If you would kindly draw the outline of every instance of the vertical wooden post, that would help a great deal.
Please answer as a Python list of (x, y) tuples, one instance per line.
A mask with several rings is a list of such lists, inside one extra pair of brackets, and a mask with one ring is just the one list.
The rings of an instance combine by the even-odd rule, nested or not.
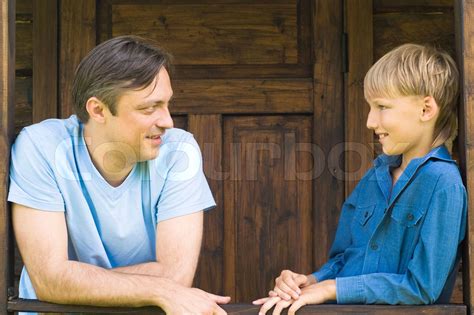
[(57, 20), (58, 4), (57, 0), (34, 0), (33, 3), (33, 115), (32, 119), (33, 123), (41, 121), (48, 118), (57, 118), (57, 87), (58, 51), (57, 47), (58, 43), (58, 24)]
[(60, 52), (59, 75), (59, 117), (66, 118), (72, 114), (73, 110), (72, 106), (71, 93), (72, 82), (74, 77), (75, 70), (82, 59), (96, 44), (96, 0), (60, 0)]
[(346, 149), (345, 153), (346, 177), (346, 197), (350, 194), (364, 174), (370, 168), (373, 158), (373, 132), (366, 128), (366, 121), (368, 113), (368, 106), (364, 98), (363, 85), (363, 81), (366, 73), (373, 63), (373, 0), (346, 0), (346, 5), (345, 9), (346, 19), (348, 66), (348, 70), (346, 78), (345, 123), (345, 133)]
[(0, 42), (1, 46), (0, 53), (0, 158), (0, 296), (1, 302), (0, 314), (7, 314), (7, 304), (9, 287), (12, 287), (13, 273), (13, 251), (12, 238), (10, 226), (10, 216), (9, 207), (7, 201), (9, 170), (10, 149), (13, 133), (14, 88), (15, 76), (15, 0), (2, 0), (0, 3), (0, 15), (1, 21)]
[(313, 236), (314, 248), (325, 249), (325, 252), (313, 251), (313, 265), (316, 271), (327, 259), (327, 255), (333, 239), (341, 206), (344, 198), (344, 178), (338, 167), (332, 165), (334, 161), (330, 160), (329, 155), (338, 145), (342, 145), (344, 140), (343, 65), (343, 57), (341, 41), (343, 34), (343, 0), (330, 1), (320, 0), (313, 0), (312, 5), (312, 18), (314, 63), (313, 80), (314, 94), (313, 143), (319, 146), (324, 153), (315, 157), (315, 163), (326, 166), (322, 174), (313, 180)]
[(456, 42), (459, 66), (461, 73), (461, 98), (459, 116), (459, 142), (460, 164), (464, 181), (467, 189), (469, 198), (468, 209), (467, 236), (464, 242), (463, 265), (463, 278), (464, 300), (468, 307), (470, 314), (473, 314), (474, 298), (474, 255), (472, 244), (474, 241), (474, 148), (474, 101), (473, 97), (474, 75), (474, 47), (471, 41), (474, 41), (474, 24), (471, 23), (474, 18), (474, 1), (470, 0), (457, 0), (455, 6), (456, 28)]

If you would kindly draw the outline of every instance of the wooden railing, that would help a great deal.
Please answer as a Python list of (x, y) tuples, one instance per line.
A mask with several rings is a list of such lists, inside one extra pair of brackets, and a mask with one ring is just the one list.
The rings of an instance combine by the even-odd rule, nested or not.
[[(467, 314), (467, 309), (466, 305), (458, 304), (438, 305), (416, 306), (367, 305), (341, 305), (327, 304), (325, 305), (309, 305), (302, 308), (298, 311), (298, 314), (322, 314), (326, 315), (347, 314), (372, 314), (389, 315), (393, 314), (416, 315), (421, 314), (440, 315), (444, 314), (449, 315), (463, 315)], [(54, 303), (46, 303), (35, 300), (29, 300), (17, 299), (8, 302), (8, 312), (29, 311), (59, 313), (75, 313), (102, 314), (106, 313), (117, 314), (165, 314), (160, 308), (156, 307), (127, 308), (119, 307), (103, 307), (53, 304)], [(231, 304), (221, 306), (229, 314), (237, 314), (241, 315), (252, 314), (258, 314), (259, 307), (249, 304)]]

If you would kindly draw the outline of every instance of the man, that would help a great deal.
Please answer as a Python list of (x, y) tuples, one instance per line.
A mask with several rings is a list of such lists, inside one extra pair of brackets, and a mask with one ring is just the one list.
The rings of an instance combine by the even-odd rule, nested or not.
[(13, 204), (13, 224), (18, 245), (25, 264), (20, 281), (20, 297), (64, 304), (84, 304), (106, 306), (133, 306), (156, 305), (173, 314), (194, 313), (226, 313), (216, 304), (229, 302), (230, 298), (214, 295), (191, 287), (199, 255), (202, 235), (203, 211), (216, 206), (202, 170), (200, 150), (192, 135), (182, 130), (174, 129), (168, 106), (173, 94), (170, 82), (170, 57), (152, 42), (135, 36), (122, 36), (107, 41), (94, 48), (82, 61), (78, 67), (72, 89), (73, 101), (76, 114), (65, 120), (52, 119), (25, 128), (18, 137), (12, 149), (11, 184), (8, 198)]

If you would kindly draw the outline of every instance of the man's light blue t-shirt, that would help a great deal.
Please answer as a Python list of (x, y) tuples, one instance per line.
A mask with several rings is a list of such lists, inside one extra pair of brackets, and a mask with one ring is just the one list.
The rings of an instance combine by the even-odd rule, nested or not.
[[(216, 205), (202, 169), (202, 159), (200, 150), (192, 135), (184, 130), (176, 129), (166, 130), (158, 157), (153, 160), (137, 163), (123, 183), (117, 187), (110, 186), (93, 165), (85, 143), (92, 140), (83, 137), (83, 124), (73, 115), (68, 120), (52, 119), (24, 128), (17, 138), (12, 148), (12, 158), (8, 201), (45, 211), (65, 212), (68, 233), (68, 253), (70, 259), (106, 268), (112, 268), (136, 264), (156, 260), (155, 245), (155, 232), (157, 223), (161, 221), (211, 208)], [(20, 298), (36, 299), (36, 295), (28, 275), (24, 267), (20, 282)]]

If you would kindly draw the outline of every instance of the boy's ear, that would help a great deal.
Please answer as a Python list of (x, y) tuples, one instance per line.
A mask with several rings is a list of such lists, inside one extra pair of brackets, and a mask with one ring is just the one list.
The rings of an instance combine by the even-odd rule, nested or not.
[(439, 111), (439, 108), (437, 103), (435, 99), (431, 96), (426, 96), (423, 100), (423, 106), (421, 118), (422, 121), (428, 121), (434, 119), (437, 115)]
[(104, 123), (105, 121), (105, 112), (107, 108), (106, 108), (105, 104), (101, 102), (98, 98), (94, 97), (92, 97), (87, 100), (86, 105), (86, 109), (89, 114), (90, 118), (99, 123)]

